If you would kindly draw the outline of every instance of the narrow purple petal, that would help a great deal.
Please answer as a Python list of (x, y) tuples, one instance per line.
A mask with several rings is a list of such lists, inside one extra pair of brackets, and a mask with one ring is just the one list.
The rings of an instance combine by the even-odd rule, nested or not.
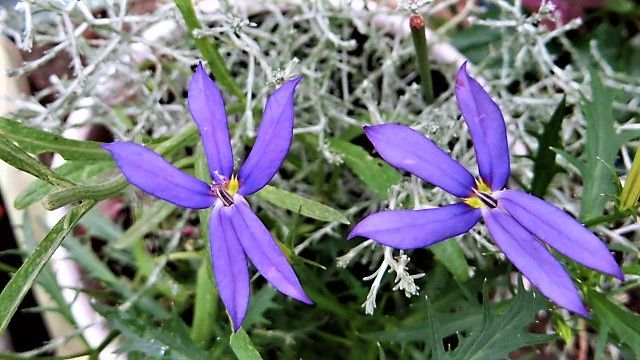
[(120, 170), (128, 181), (149, 194), (182, 207), (198, 209), (207, 208), (213, 205), (215, 199), (210, 194), (210, 187), (205, 183), (181, 171), (165, 160), (159, 155), (143, 146), (130, 142), (115, 142), (102, 145), (102, 148), (110, 152)]
[(269, 232), (260, 220), (253, 212), (245, 200), (240, 196), (235, 196), (233, 206), (229, 207), (229, 213), (233, 215), (232, 220), (235, 231), (242, 246), (245, 252), (251, 261), (258, 270), (267, 280), (272, 285), (278, 290), (288, 296), (305, 303), (312, 304), (312, 302), (305, 293), (299, 281), (292, 268), (273, 238)]
[(218, 204), (211, 213), (209, 230), (212, 262), (217, 288), (233, 324), (234, 331), (237, 331), (242, 324), (248, 308), (250, 293), (248, 265), (241, 245), (232, 223), (233, 210)]
[(367, 126), (363, 129), (365, 133), (383, 159), (396, 168), (409, 172), (432, 184), (441, 188), (452, 194), (463, 198), (472, 195), (472, 188), (475, 184), (474, 178), (468, 171), (431, 141), (422, 134), (404, 125), (396, 124), (382, 124), (384, 125)]
[(384, 211), (370, 215), (357, 224), (347, 237), (350, 239), (356, 236), (370, 238), (384, 245), (400, 249), (406, 249), (421, 248), (466, 232), (474, 226), (480, 218), (480, 210), (470, 207), (462, 202), (437, 208), (421, 210), (400, 210)]
[(460, 69), (457, 76), (455, 89), (458, 104), (470, 132), (474, 146), (480, 174), (483, 180), (489, 183), (491, 189), (498, 190), (503, 188), (510, 174), (510, 162), (505, 123), (501, 112), (497, 105), (477, 81), (468, 75), (465, 62)]
[(519, 191), (506, 190), (499, 193), (498, 197), (500, 206), (512, 215), (522, 226), (562, 254), (588, 267), (623, 280), (624, 276), (620, 268), (604, 243), (590, 231), (565, 212), (541, 199)]
[(546, 247), (507, 213), (499, 208), (491, 210), (483, 207), (482, 211), (483, 217), (491, 235), (497, 244), (511, 261), (527, 278), (533, 284), (546, 296), (561, 306), (585, 317), (589, 317), (576, 288), (566, 271), (553, 255), (548, 251)]
[(228, 179), (231, 177), (233, 169), (233, 156), (230, 141), (226, 116), (222, 95), (216, 83), (210, 79), (206, 71), (200, 62), (189, 84), (188, 93), (188, 107), (200, 133), (205, 153), (212, 178), (217, 179), (214, 175), (216, 171), (221, 175)]
[(267, 184), (277, 172), (284, 160), (289, 150), (291, 144), (294, 119), (294, 92), (297, 85), (304, 78), (298, 77), (287, 82), (277, 89), (268, 99), (264, 109), (262, 121), (253, 147), (245, 162), (240, 168), (238, 177), (240, 182), (239, 194), (247, 196), (259, 190)]

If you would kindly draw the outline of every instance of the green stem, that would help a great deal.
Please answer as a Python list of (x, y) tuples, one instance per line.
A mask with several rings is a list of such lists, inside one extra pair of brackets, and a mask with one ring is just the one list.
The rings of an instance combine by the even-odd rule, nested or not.
[(240, 87), (235, 83), (216, 45), (211, 39), (207, 39), (194, 36), (194, 30), (202, 29), (203, 27), (196, 15), (192, 0), (174, 0), (183, 17), (190, 34), (203, 57), (207, 62), (218, 84), (237, 97), (243, 105), (245, 101), (244, 94)]
[(604, 223), (610, 222), (611, 221), (623, 219), (634, 214), (637, 209), (628, 209), (623, 211), (617, 212), (611, 214), (595, 217), (587, 220), (582, 223), (586, 227), (590, 227)]
[(64, 188), (75, 185), (71, 181), (58, 174), (46, 166), (23, 150), (6, 137), (0, 134), (0, 159), (6, 162), (10, 165), (20, 170), (28, 173), (38, 178), (47, 182)]
[(410, 21), (411, 32), (416, 54), (417, 65), (420, 76), (420, 83), (424, 99), (427, 104), (430, 104), (434, 102), (434, 95), (431, 74), (428, 52), (429, 52), (425, 34), (425, 25), (423, 17), (420, 15), (416, 14), (411, 16)]
[(89, 199), (97, 201), (105, 199), (114, 196), (123, 190), (129, 184), (123, 176), (120, 175), (104, 183), (95, 185), (79, 185), (63, 189), (52, 193), (43, 198), (41, 202), (44, 208), (48, 210), (54, 210), (67, 205)]

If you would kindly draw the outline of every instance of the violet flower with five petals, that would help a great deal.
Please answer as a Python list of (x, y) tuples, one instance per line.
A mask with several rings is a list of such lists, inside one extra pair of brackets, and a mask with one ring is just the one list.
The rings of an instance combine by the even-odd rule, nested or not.
[(249, 304), (250, 286), (247, 257), (272, 286), (284, 294), (307, 304), (311, 304), (292, 268), (267, 229), (251, 209), (244, 197), (253, 194), (265, 186), (277, 172), (284, 160), (291, 144), (294, 118), (294, 90), (303, 77), (298, 77), (283, 84), (268, 98), (254, 146), (236, 175), (232, 174), (234, 164), (222, 94), (216, 84), (211, 80), (200, 63), (190, 82), (188, 92), (188, 107), (200, 133), (212, 181), (210, 185), (183, 172), (146, 147), (130, 142), (116, 142), (103, 145), (113, 156), (117, 165), (128, 181), (149, 194), (184, 208), (201, 209), (212, 207), (209, 229), (210, 243), (214, 274), (219, 293), (230, 317), (235, 331), (242, 325)]
[(459, 107), (469, 129), (475, 150), (480, 176), (476, 179), (462, 166), (420, 133), (404, 125), (388, 124), (364, 127), (364, 132), (383, 159), (398, 169), (405, 170), (462, 199), (458, 203), (426, 210), (390, 210), (369, 215), (355, 226), (347, 238), (358, 236), (370, 238), (384, 245), (401, 249), (421, 248), (469, 231), (482, 217), (495, 242), (516, 267), (546, 296), (561, 306), (585, 317), (589, 315), (571, 278), (560, 263), (547, 248), (547, 245), (582, 265), (623, 280), (623, 273), (602, 241), (568, 214), (543, 200), (520, 191), (503, 189), (510, 174), (510, 165), (505, 123), (498, 106), (476, 80), (469, 76), (464, 63), (457, 75), (455, 91)]

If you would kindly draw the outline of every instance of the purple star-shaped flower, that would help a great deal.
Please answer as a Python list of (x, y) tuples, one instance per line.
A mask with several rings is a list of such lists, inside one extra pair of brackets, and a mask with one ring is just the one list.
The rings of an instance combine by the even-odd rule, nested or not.
[(245, 198), (263, 188), (274, 176), (283, 162), (291, 145), (294, 116), (294, 90), (303, 77), (290, 80), (277, 89), (268, 99), (264, 108), (263, 117), (254, 146), (236, 175), (232, 174), (234, 164), (222, 94), (216, 84), (211, 80), (200, 63), (190, 82), (188, 92), (188, 107), (200, 133), (213, 184), (210, 185), (179, 170), (154, 152), (140, 145), (130, 142), (116, 142), (103, 145), (113, 156), (119, 168), (129, 182), (151, 195), (185, 208), (201, 209), (213, 207), (210, 218), (210, 240), (213, 268), (218, 290), (236, 331), (242, 325), (249, 303), (250, 283), (246, 256), (250, 259), (260, 273), (279, 291), (295, 299), (308, 304), (313, 304), (302, 288), (292, 268), (267, 229), (251, 209)]
[(359, 236), (370, 238), (384, 245), (401, 249), (410, 249), (424, 247), (469, 231), (482, 217), (496, 243), (517, 268), (545, 295), (561, 306), (585, 317), (589, 316), (569, 275), (555, 257), (547, 250), (547, 245), (582, 265), (623, 280), (624, 275), (605, 245), (596, 236), (565, 212), (538, 198), (520, 191), (503, 189), (510, 174), (510, 166), (505, 124), (499, 108), (477, 81), (468, 75), (464, 63), (458, 73), (455, 87), (458, 104), (472, 137), (480, 175), (476, 179), (462, 166), (420, 133), (404, 125), (388, 124), (364, 127), (365, 133), (383, 159), (397, 168), (409, 172), (434, 185), (460, 198), (461, 202), (432, 209), (385, 211), (369, 215), (354, 227), (348, 238)]

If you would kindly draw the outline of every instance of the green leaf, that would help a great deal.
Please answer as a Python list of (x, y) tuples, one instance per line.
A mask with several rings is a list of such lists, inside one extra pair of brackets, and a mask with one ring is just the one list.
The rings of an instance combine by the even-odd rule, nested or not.
[(618, 151), (618, 145), (617, 136), (614, 129), (614, 120), (612, 101), (609, 90), (605, 88), (596, 72), (591, 71), (591, 82), (592, 100), (583, 99), (582, 108), (586, 121), (585, 162), (582, 176), (584, 185), (582, 194), (579, 218), (584, 220), (602, 215), (608, 196), (614, 193), (615, 189), (611, 171)]
[(52, 151), (59, 154), (67, 160), (108, 160), (112, 158), (108, 153), (100, 148), (101, 143), (90, 141), (82, 141), (67, 139), (61, 136), (33, 127), (27, 126), (17, 121), (0, 117), (0, 133), (19, 144), (25, 151), (35, 154)]
[(469, 267), (464, 253), (458, 242), (451, 238), (450, 240), (438, 243), (429, 247), (429, 248), (434, 254), (436, 259), (447, 268), (447, 269), (458, 282), (466, 282), (469, 278)]
[(337, 221), (345, 224), (349, 224), (348, 219), (340, 212), (328, 206), (318, 202), (284, 190), (268, 185), (257, 193), (258, 197), (271, 203), (279, 207), (295, 212), (299, 211), (301, 215), (323, 221)]
[(73, 185), (73, 183), (44, 165), (40, 161), (33, 157), (16, 145), (8, 138), (0, 133), (0, 159), (19, 170), (26, 172), (49, 183), (63, 187), (68, 187)]
[(629, 172), (623, 188), (619, 196), (619, 208), (623, 211), (631, 208), (637, 203), (640, 196), (640, 147), (636, 151), (632, 164), (631, 168)]
[(31, 287), (35, 279), (54, 252), (84, 214), (94, 206), (95, 202), (88, 201), (74, 208), (59, 220), (58, 222), (38, 245), (32, 253), (13, 276), (0, 294), (0, 331), (0, 335), (4, 333), (12, 317), (23, 298)]
[(366, 184), (382, 199), (388, 199), (388, 191), (391, 186), (397, 184), (401, 179), (401, 174), (379, 158), (373, 158), (361, 147), (335, 137), (334, 139), (329, 140), (330, 147), (335, 151), (341, 154), (346, 165)]
[(120, 331), (124, 340), (121, 348), (116, 351), (128, 353), (134, 352), (144, 354), (145, 358), (166, 359), (183, 359), (188, 360), (211, 359), (211, 355), (195, 344), (189, 336), (188, 330), (180, 318), (174, 314), (169, 319), (156, 324), (146, 316), (134, 310), (122, 311), (116, 308), (111, 308), (97, 303), (93, 305), (97, 312), (106, 319), (114, 330)]
[(234, 353), (239, 360), (261, 360), (262, 358), (259, 353), (256, 349), (251, 340), (243, 328), (240, 328), (237, 332), (231, 335), (229, 343)]
[(203, 257), (197, 275), (194, 305), (193, 320), (190, 336), (197, 344), (204, 346), (208, 346), (213, 334), (213, 326), (217, 316), (216, 312), (219, 300), (216, 287), (213, 283), (211, 262), (206, 259), (210, 257), (209, 252), (202, 255)]
[(119, 249), (123, 249), (132, 246), (135, 241), (143, 238), (147, 234), (156, 229), (158, 225), (166, 219), (176, 208), (176, 206), (170, 203), (163, 201), (156, 201), (151, 208), (145, 210), (143, 215), (129, 228), (126, 231), (118, 241), (113, 244), (114, 248)]
[(471, 331), (469, 336), (460, 340), (458, 347), (451, 354), (453, 359), (468, 360), (479, 360), (483, 359), (492, 360), (502, 358), (508, 358), (509, 353), (524, 346), (529, 346), (554, 340), (555, 335), (542, 335), (530, 333), (527, 329), (528, 325), (532, 322), (536, 313), (545, 307), (547, 302), (545, 298), (532, 291), (525, 291), (522, 285), (519, 286), (518, 292), (512, 300), (510, 305), (503, 314), (494, 316), (490, 313), (489, 306), (488, 287), (486, 284), (484, 290), (483, 319), (481, 325)]
[(556, 153), (550, 148), (561, 148), (561, 142), (560, 134), (562, 121), (566, 113), (565, 98), (564, 96), (557, 106), (550, 119), (544, 126), (543, 132), (537, 136), (538, 142), (538, 149), (534, 157), (533, 178), (531, 188), (531, 193), (536, 196), (543, 197), (548, 187), (556, 173), (560, 172), (561, 168), (556, 165)]
[[(113, 168), (114, 164), (112, 161), (97, 161), (93, 162), (83, 161), (69, 161), (58, 167), (54, 171), (69, 180), (75, 182), (79, 182), (88, 179), (101, 173), (109, 169)], [(40, 200), (45, 196), (53, 191), (57, 190), (54, 186), (42, 180), (38, 179), (30, 184), (15, 200), (14, 205), (17, 209), (23, 209)]]
[(603, 326), (608, 326), (613, 334), (622, 342), (629, 346), (635, 354), (638, 359), (640, 356), (640, 316), (631, 312), (625, 308), (611, 302), (605, 295), (593, 291), (588, 294), (588, 298), (593, 308), (593, 314), (595, 319)]
[(425, 298), (426, 303), (427, 321), (428, 325), (431, 330), (429, 333), (428, 343), (431, 350), (431, 358), (435, 360), (439, 360), (448, 359), (449, 357), (442, 345), (442, 335), (438, 318), (429, 299)]

